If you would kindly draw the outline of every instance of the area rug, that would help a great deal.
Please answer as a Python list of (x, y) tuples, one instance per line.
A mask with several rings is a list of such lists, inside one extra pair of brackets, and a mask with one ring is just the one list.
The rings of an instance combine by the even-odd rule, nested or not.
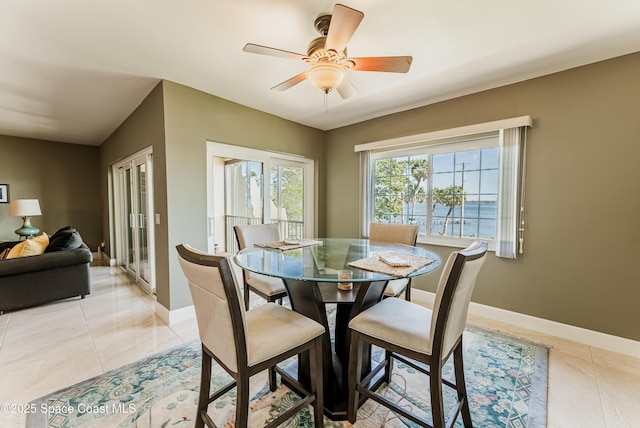
[[(27, 428), (58, 427), (76, 428), (85, 427), (190, 427), (194, 425), (199, 386), (201, 349), (199, 341), (192, 341), (45, 396), (30, 403), (34, 413), (27, 414)], [(547, 348), (539, 345), (497, 333), (469, 327), (464, 336), (465, 373), (474, 427), (537, 428), (546, 427)], [(427, 377), (398, 362), (395, 366), (392, 382), (380, 388), (385, 395), (412, 410), (429, 414)], [(299, 397), (282, 385), (275, 393), (269, 393), (265, 375), (252, 378), (251, 391), (252, 397), (250, 426), (260, 426), (273, 419)], [(402, 420), (370, 399), (360, 409), (355, 427), (415, 427), (411, 422)], [(209, 407), (218, 427), (234, 427), (235, 389)], [(285, 426), (292, 428), (314, 426), (309, 410), (303, 410)], [(212, 381), (212, 389), (226, 384), (230, 379), (223, 369), (214, 365)], [(334, 422), (325, 418), (325, 427), (351, 427), (347, 422)], [(453, 377), (453, 367), (449, 363), (445, 368), (445, 377)], [(445, 405), (453, 402), (454, 396), (452, 392), (445, 396)], [(463, 426), (459, 420), (455, 426)]]

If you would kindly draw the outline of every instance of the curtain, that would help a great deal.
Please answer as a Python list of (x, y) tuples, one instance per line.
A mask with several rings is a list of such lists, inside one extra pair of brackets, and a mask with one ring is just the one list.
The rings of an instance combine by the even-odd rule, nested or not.
[(369, 234), (369, 224), (372, 212), (372, 200), (373, 196), (371, 193), (371, 173), (370, 150), (365, 150), (360, 152), (360, 184), (359, 188), (360, 194), (360, 233), (363, 238), (368, 238)]
[(524, 145), (522, 136), (526, 131), (525, 127), (501, 129), (499, 139), (500, 151), (499, 162), (497, 231), (496, 244), (496, 256), (511, 259), (516, 259), (518, 253), (522, 254), (523, 250), (524, 214), (524, 176), (522, 172), (524, 161)]

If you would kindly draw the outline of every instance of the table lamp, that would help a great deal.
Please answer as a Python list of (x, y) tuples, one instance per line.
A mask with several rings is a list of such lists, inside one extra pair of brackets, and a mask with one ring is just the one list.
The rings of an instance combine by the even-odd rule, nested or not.
[(37, 216), (42, 215), (38, 199), (13, 199), (10, 203), (10, 215), (13, 216), (22, 217), (23, 223), (22, 227), (14, 231), (17, 235), (27, 237), (35, 235), (39, 233), (39, 229), (32, 227), (30, 221), (30, 216)]

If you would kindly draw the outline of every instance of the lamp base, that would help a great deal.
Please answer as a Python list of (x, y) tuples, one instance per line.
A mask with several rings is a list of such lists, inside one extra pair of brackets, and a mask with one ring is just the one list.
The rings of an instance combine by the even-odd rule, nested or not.
[(36, 235), (40, 232), (40, 230), (31, 226), (29, 217), (23, 217), (23, 223), (22, 227), (16, 230), (15, 231), (16, 234), (22, 237), (30, 237)]

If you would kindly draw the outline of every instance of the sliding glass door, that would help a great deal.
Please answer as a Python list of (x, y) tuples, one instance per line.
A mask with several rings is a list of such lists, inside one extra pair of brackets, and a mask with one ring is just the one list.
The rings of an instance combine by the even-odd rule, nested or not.
[(116, 258), (118, 262), (135, 281), (150, 293), (155, 293), (155, 285), (153, 275), (153, 245), (153, 225), (148, 213), (153, 212), (153, 204), (151, 188), (152, 156), (150, 152), (142, 152), (114, 166), (116, 205), (115, 203), (118, 254)]
[(315, 225), (313, 219), (313, 161), (291, 156), (274, 154), (256, 150), (214, 143), (209, 143), (208, 148), (210, 159), (208, 177), (209, 251), (237, 252), (237, 246), (233, 226), (240, 225), (270, 223), (278, 223), (283, 238), (299, 238), (315, 236)]
[(270, 212), (271, 222), (279, 224), (281, 233), (284, 238), (296, 239), (304, 237), (304, 215), (305, 201), (304, 182), (305, 180), (304, 167), (295, 162), (288, 162), (284, 160), (277, 160), (271, 165), (270, 172), (270, 196), (271, 208)]

